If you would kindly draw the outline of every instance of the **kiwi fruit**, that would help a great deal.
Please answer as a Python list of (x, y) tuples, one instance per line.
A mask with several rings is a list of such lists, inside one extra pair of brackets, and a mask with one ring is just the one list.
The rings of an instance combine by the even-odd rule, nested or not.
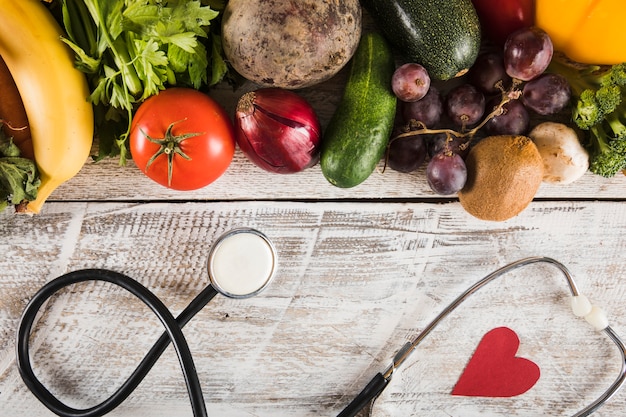
[(544, 166), (542, 158), (536, 146), (528, 136), (503, 135), (485, 137), (472, 147), (465, 161), (467, 168), (467, 181), (464, 187), (458, 194), (459, 200), (464, 209), (473, 216), (483, 220), (494, 221), (504, 221), (517, 215), (529, 205), (541, 185), (544, 173)]

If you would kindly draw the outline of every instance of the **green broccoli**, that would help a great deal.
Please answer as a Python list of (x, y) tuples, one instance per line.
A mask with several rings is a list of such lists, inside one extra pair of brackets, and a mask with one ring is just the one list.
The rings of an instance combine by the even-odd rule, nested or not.
[(621, 171), (626, 169), (626, 63), (617, 64), (612, 66), (588, 66), (581, 68), (568, 65), (555, 57), (551, 64), (551, 71), (561, 74), (568, 80), (571, 88), (573, 101), (572, 110), (572, 120), (581, 129), (587, 132), (585, 145), (590, 155), (590, 171), (605, 177), (612, 177)]

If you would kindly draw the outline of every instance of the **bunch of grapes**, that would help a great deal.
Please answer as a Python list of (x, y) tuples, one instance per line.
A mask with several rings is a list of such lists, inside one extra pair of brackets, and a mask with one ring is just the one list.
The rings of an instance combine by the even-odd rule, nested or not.
[(463, 78), (444, 95), (433, 85), (426, 70), (419, 64), (412, 63), (399, 66), (392, 78), (392, 89), (400, 101), (399, 124), (389, 146), (386, 165), (399, 172), (413, 172), (427, 161), (426, 178), (432, 190), (441, 195), (451, 195), (461, 190), (465, 184), (467, 175), (464, 159), (468, 152), (472, 139), (480, 132), (492, 135), (522, 135), (528, 132), (532, 112), (543, 116), (557, 114), (569, 103), (571, 93), (568, 82), (561, 75), (545, 72), (553, 56), (553, 45), (547, 33), (537, 27), (528, 27), (510, 34), (501, 51), (487, 51), (478, 56), (473, 66)]

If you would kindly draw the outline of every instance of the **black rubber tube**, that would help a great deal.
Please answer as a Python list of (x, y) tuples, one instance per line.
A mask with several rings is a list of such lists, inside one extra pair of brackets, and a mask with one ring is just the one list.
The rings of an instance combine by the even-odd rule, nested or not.
[[(36, 293), (27, 306), (19, 324), (17, 336), (17, 363), (20, 375), (31, 392), (52, 412), (63, 417), (100, 417), (110, 412), (122, 403), (134, 390), (145, 377), (171, 341), (176, 351), (186, 384), (194, 416), (199, 417), (207, 416), (206, 407), (198, 377), (190, 350), (181, 328), (210, 301), (218, 293), (210, 284), (198, 295), (178, 317), (174, 318), (168, 309), (152, 292), (135, 280), (121, 273), (103, 269), (85, 269), (68, 273), (49, 282)], [(108, 398), (96, 406), (85, 409), (78, 409), (68, 406), (55, 397), (37, 378), (31, 364), (29, 350), (29, 340), (33, 325), (39, 311), (45, 302), (63, 288), (85, 281), (100, 281), (112, 283), (124, 289), (136, 297), (149, 307), (165, 327), (165, 331), (125, 382)]]
[(381, 373), (377, 373), (366, 386), (348, 405), (337, 417), (354, 417), (365, 407), (370, 403), (382, 392), (389, 382)]

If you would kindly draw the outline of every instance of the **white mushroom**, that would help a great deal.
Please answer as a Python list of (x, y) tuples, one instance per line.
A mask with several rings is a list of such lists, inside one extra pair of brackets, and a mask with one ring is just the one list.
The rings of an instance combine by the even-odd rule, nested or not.
[(578, 136), (574, 130), (568, 126), (562, 123), (552, 122), (543, 122), (533, 128), (529, 135), (536, 145), (544, 162), (544, 176), (543, 181), (547, 183), (566, 184), (572, 183), (584, 175), (589, 166), (589, 156), (587, 152), (580, 143)]

